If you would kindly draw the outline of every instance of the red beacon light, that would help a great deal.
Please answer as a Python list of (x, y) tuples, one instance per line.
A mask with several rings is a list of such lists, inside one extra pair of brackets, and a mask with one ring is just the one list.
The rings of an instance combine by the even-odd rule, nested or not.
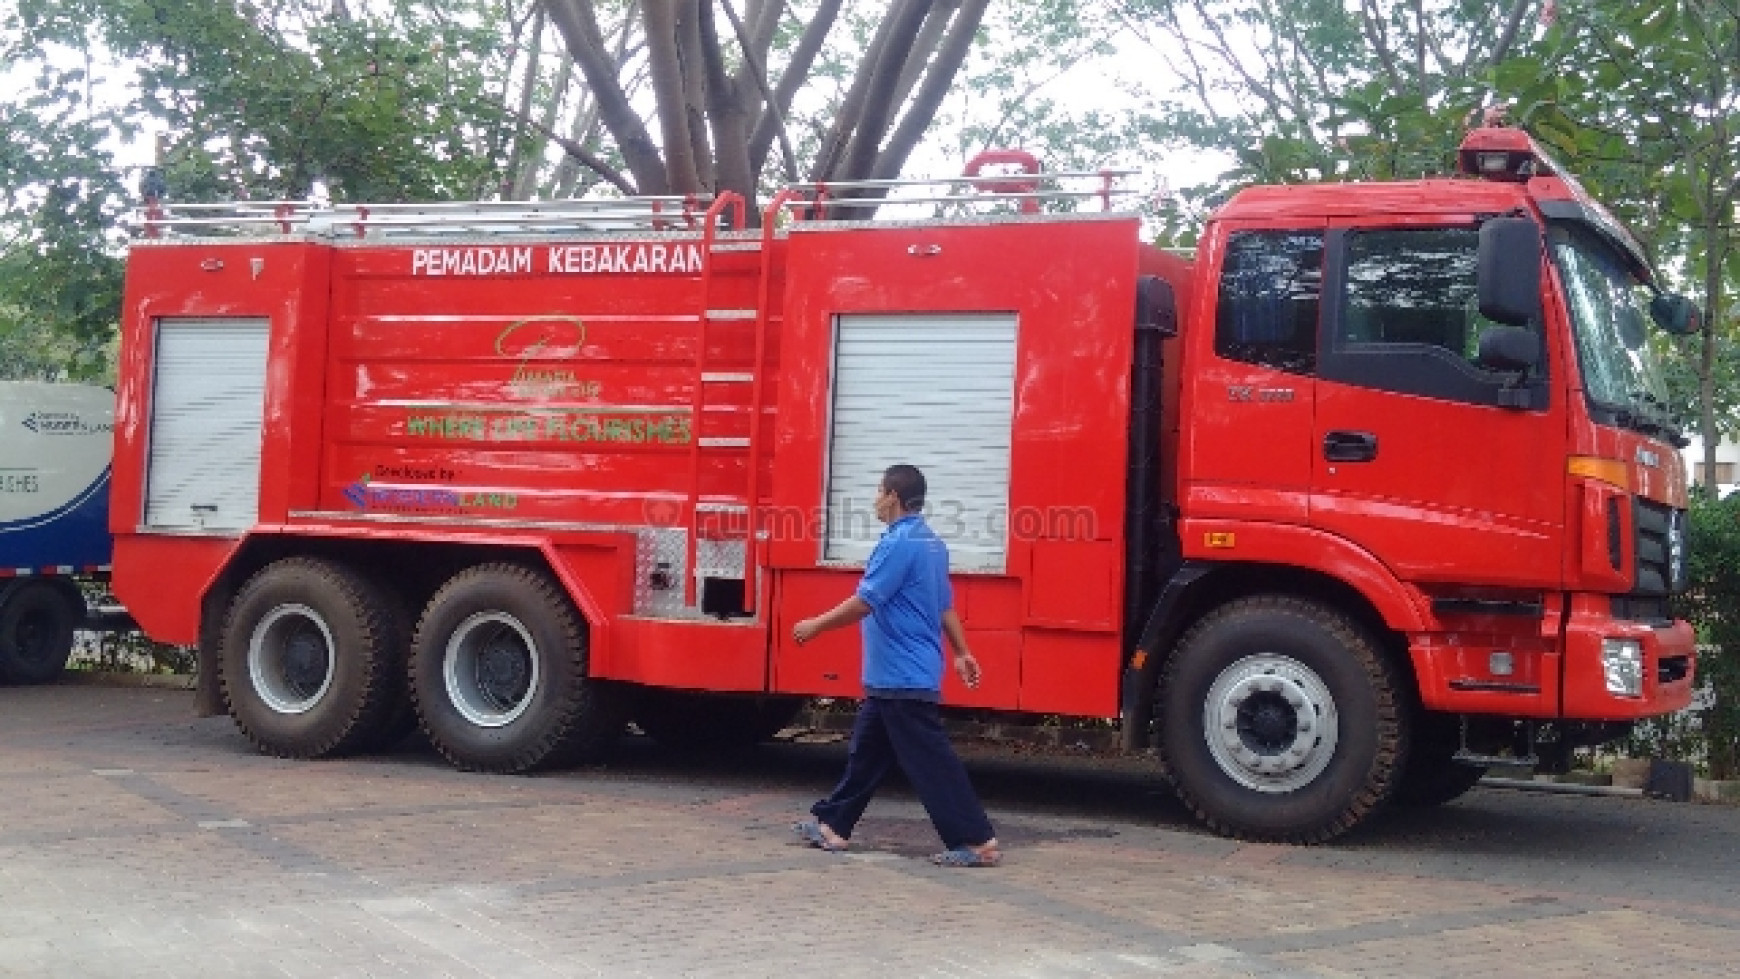
[(1554, 175), (1555, 169), (1546, 155), (1527, 133), (1520, 129), (1495, 126), (1484, 126), (1470, 131), (1461, 143), (1458, 152), (1458, 172), (1494, 181), (1525, 182), (1532, 177)]

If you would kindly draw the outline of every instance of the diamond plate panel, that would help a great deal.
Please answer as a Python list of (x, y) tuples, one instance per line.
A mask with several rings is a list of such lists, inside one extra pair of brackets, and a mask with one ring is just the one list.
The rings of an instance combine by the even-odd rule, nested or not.
[(697, 576), (704, 577), (741, 578), (744, 574), (746, 550), (744, 540), (716, 540), (702, 539), (697, 542)]
[[(641, 528), (637, 534), (634, 610), (637, 615), (666, 616), (680, 615), (684, 610), (684, 591), (686, 532), (683, 528)], [(664, 588), (654, 588), (655, 583), (666, 584)]]

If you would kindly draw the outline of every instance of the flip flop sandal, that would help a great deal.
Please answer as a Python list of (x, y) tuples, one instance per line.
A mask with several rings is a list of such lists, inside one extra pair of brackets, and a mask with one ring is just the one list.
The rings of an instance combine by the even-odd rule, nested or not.
[(794, 832), (805, 842), (814, 847), (827, 852), (843, 852), (847, 847), (831, 842), (823, 833), (818, 822), (812, 820), (798, 822), (793, 825)]
[(930, 859), (933, 864), (944, 867), (966, 868), (998, 866), (1001, 858), (1000, 852), (994, 850), (983, 852), (967, 847), (960, 847), (936, 854)]

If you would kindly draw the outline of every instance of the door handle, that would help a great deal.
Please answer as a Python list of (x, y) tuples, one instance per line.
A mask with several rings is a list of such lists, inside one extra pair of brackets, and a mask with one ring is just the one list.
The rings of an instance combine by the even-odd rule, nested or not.
[(1360, 462), (1371, 461), (1376, 458), (1378, 447), (1377, 437), (1369, 432), (1337, 430), (1329, 432), (1324, 438), (1324, 457), (1329, 462)]

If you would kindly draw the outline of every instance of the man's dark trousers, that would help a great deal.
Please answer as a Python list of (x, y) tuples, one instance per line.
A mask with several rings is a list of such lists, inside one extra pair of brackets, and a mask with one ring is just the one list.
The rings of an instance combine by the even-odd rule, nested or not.
[(965, 770), (942, 728), (938, 704), (922, 700), (869, 697), (862, 702), (853, 730), (845, 773), (828, 798), (811, 807), (812, 814), (842, 837), (849, 838), (881, 782), (898, 764), (919, 796), (946, 848), (981, 845), (994, 837), (991, 824), (971, 785)]

